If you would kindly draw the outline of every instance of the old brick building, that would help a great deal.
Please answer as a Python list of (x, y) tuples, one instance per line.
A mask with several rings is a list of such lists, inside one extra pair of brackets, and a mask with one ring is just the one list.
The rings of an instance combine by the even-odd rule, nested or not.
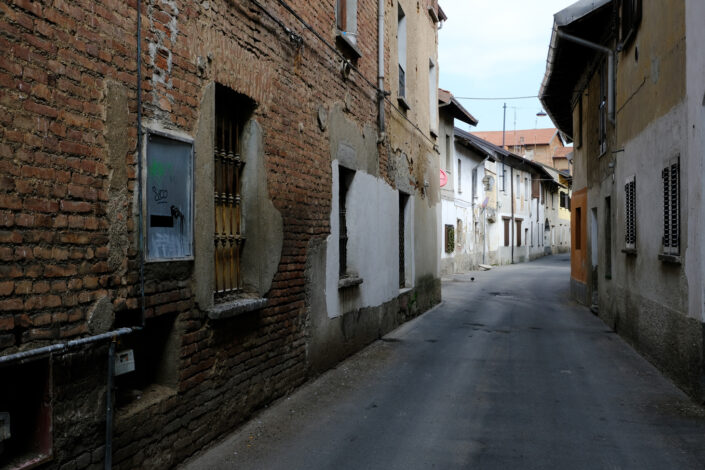
[[(437, 109), (408, 113), (378, 90), (380, 75), (385, 90), (397, 79), (389, 48), (399, 23), (397, 8), (374, 0), (285, 1), (281, 0), (144, 1), (88, 0), (11, 0), (0, 5), (0, 318), (0, 467), (84, 468), (103, 466), (107, 458), (118, 468), (161, 468), (173, 466), (247, 419), (253, 412), (440, 300), (437, 223), (439, 219), (438, 164), (433, 125)], [(404, 7), (417, 35), (424, 35), (424, 85), (410, 91), (409, 103), (428, 101), (437, 81), (436, 26), (443, 17), (436, 2), (425, 2), (422, 8)], [(404, 136), (390, 138), (385, 116), (404, 129)], [(115, 350), (119, 369), (113, 382), (111, 372)]]

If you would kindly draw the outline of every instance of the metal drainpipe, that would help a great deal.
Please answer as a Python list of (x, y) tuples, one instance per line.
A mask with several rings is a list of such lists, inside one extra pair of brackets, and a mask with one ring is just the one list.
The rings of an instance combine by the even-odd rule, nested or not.
[(510, 242), (511, 248), (511, 264), (514, 264), (514, 257), (513, 259), (514, 252), (514, 248), (515, 240), (514, 242), (515, 235), (515, 231), (514, 227), (515, 223), (514, 197), (513, 184), (514, 179), (513, 176), (513, 166), (510, 166), (510, 194), (511, 216), (511, 220), (510, 224), (511, 234)]
[(379, 106), (378, 115), (379, 134), (378, 139), (381, 143), (385, 136), (385, 121), (384, 100), (385, 96), (384, 91), (384, 0), (378, 0), (378, 108)]
[(112, 458), (113, 416), (113, 398), (112, 394), (114, 386), (114, 363), (116, 343), (116, 338), (113, 338), (109, 346), (108, 363), (107, 391), (106, 396), (106, 439), (105, 448), (104, 469), (109, 470), (112, 468)]
[(137, 327), (133, 328), (125, 327), (119, 329), (110, 331), (105, 333), (69, 341), (65, 343), (57, 344), (20, 352), (3, 356), (0, 356), (0, 364), (4, 364), (19, 361), (28, 360), (36, 357), (65, 351), (72, 348), (131, 333), (141, 328)]

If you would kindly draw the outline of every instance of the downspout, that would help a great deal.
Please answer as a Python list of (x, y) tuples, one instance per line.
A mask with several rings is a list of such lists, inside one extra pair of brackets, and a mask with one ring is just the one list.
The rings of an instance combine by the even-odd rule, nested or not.
[(566, 33), (557, 28), (557, 36), (591, 49), (599, 51), (607, 55), (608, 59), (608, 118), (610, 123), (615, 125), (616, 121), (615, 112), (615, 86), (616, 82), (615, 71), (615, 56), (613, 51), (609, 48), (604, 46)]
[(114, 386), (114, 368), (115, 358), (116, 338), (114, 337), (111, 342), (109, 347), (108, 362), (106, 405), (106, 439), (105, 450), (104, 469), (109, 470), (112, 468), (112, 453), (113, 423), (113, 399), (112, 394)]
[(384, 84), (384, 7), (385, 9), (384, 0), (378, 0), (378, 87), (378, 124), (379, 128), (378, 141), (383, 143), (385, 136), (385, 118), (384, 103), (385, 99)]
[[(477, 232), (474, 227), (475, 220), (474, 213), (474, 208), (476, 204), (474, 199), (476, 195), (472, 195), (473, 199), (472, 203), (473, 209), (473, 222), (474, 244), (473, 250), (476, 254), (477, 240), (478, 236)], [(485, 264), (485, 244), (486, 236), (485, 227), (486, 225), (483, 220), (483, 264)], [(485, 162), (491, 157), (488, 154), (482, 161), (473, 167), (473, 170), (475, 170), (482, 166), (484, 167)], [(479, 185), (479, 182), (476, 177), (476, 179), (474, 182), (476, 192)], [(483, 218), (486, 220), (486, 207), (482, 209)], [(477, 258), (475, 253), (473, 256), (473, 266)], [(472, 176), (472, 170), (471, 173)]]
[[(514, 211), (513, 180), (513, 166), (510, 165), (510, 202), (511, 210), (510, 227), (511, 235), (510, 239), (511, 255), (511, 264), (514, 264), (514, 258), (513, 260), (514, 250)], [(502, 149), (505, 149), (506, 116), (506, 103), (504, 103), (503, 110), (503, 120), (502, 143)]]
[(143, 205), (143, 158), (144, 158), (142, 146), (143, 135), (142, 128), (142, 75), (141, 71), (142, 63), (142, 51), (141, 44), (142, 40), (141, 31), (141, 0), (137, 0), (137, 5), (137, 145), (138, 157), (137, 161), (138, 169), (138, 215), (139, 222), (138, 226), (139, 262), (140, 270), (139, 275), (140, 281), (140, 299), (141, 327), (145, 327), (145, 282), (144, 267), (145, 263), (143, 226), (144, 222)]
[(513, 185), (514, 180), (513, 175), (513, 166), (510, 166), (510, 194), (511, 216), (511, 220), (510, 224), (511, 236), (510, 240), (511, 250), (511, 264), (514, 264), (514, 260), (513, 255), (514, 255), (515, 233), (515, 228), (514, 230), (515, 222), (515, 214), (514, 203), (515, 205), (514, 196)]

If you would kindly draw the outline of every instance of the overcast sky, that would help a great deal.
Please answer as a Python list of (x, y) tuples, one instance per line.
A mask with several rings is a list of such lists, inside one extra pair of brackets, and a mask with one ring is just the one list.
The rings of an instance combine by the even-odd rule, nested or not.
[[(448, 18), (439, 32), (440, 87), (449, 90), (457, 97), (509, 97), (537, 95), (544, 75), (554, 13), (572, 4), (575, 0), (440, 0), (440, 4)], [(516, 129), (526, 129), (554, 127), (549, 118), (535, 115), (542, 108), (537, 98), (519, 100), (507, 100), (506, 125), (507, 130), (513, 129), (516, 118)], [(502, 130), (502, 107), (505, 100), (487, 101), (460, 99), (463, 106), (479, 120), (478, 127), (471, 129), (481, 131)]]

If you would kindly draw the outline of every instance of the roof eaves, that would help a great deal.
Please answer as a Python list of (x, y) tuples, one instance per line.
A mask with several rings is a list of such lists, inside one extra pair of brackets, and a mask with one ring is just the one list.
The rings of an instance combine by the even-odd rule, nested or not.
[(558, 116), (553, 104), (549, 90), (551, 80), (556, 72), (558, 54), (558, 50), (565, 47), (565, 40), (559, 39), (558, 30), (574, 25), (615, 0), (580, 0), (555, 14), (546, 62), (546, 68), (539, 92), (539, 97), (544, 109), (568, 143), (572, 142), (572, 116)]

